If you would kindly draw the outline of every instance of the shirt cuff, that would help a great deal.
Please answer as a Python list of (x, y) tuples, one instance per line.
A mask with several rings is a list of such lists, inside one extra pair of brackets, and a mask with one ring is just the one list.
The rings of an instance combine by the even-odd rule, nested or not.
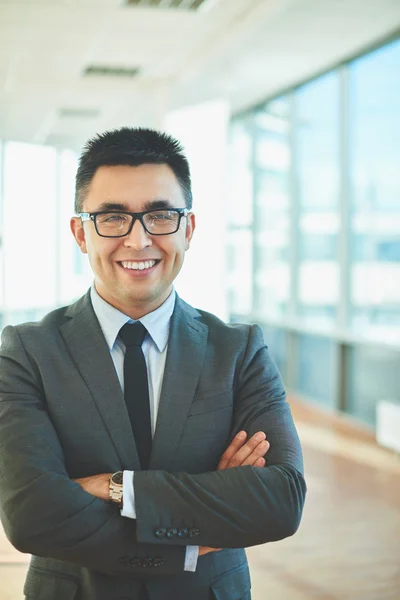
[(199, 546), (193, 546), (189, 545), (191, 546), (186, 546), (186, 553), (184, 567), (184, 571), (186, 571), (195, 572), (196, 570), (199, 553)]
[(134, 490), (134, 472), (126, 470), (123, 473), (123, 506), (121, 510), (121, 516), (133, 519), (136, 519), (135, 497)]

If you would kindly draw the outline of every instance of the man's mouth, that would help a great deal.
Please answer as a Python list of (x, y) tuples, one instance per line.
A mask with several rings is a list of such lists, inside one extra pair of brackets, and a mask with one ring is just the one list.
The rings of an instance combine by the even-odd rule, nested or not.
[(123, 268), (131, 270), (140, 271), (150, 269), (156, 265), (159, 261), (160, 260), (151, 259), (153, 260), (139, 261), (120, 261), (119, 263)]

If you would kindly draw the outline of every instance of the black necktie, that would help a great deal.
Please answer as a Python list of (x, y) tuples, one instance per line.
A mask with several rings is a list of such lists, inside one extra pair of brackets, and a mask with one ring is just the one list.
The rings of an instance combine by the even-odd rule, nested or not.
[(146, 334), (146, 329), (139, 321), (132, 324), (127, 323), (121, 329), (119, 334), (126, 347), (126, 351), (124, 361), (124, 395), (142, 469), (147, 469), (149, 461), (152, 440), (151, 431), (150, 409), (147, 372), (145, 358), (141, 346)]

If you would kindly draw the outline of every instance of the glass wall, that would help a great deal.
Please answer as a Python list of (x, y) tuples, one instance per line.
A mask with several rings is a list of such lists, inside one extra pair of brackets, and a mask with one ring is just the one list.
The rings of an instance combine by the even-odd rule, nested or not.
[[(253, 224), (247, 223), (245, 247), (252, 248), (253, 283), (241, 282), (248, 286), (246, 312), (249, 321), (257, 321), (262, 325), (266, 341), (283, 372), (289, 389), (332, 410), (344, 410), (369, 425), (374, 425), (377, 402), (383, 398), (400, 403), (398, 379), (400, 355), (400, 44), (397, 40), (335, 69), (237, 117), (232, 127), (246, 120), (246, 143), (237, 138), (235, 151), (239, 159), (245, 148), (253, 148), (252, 170), (246, 172), (248, 194), (242, 198), (241, 212), (254, 214)], [(236, 321), (241, 316), (231, 301), (231, 318)], [(252, 208), (243, 205), (246, 197)]]
[(290, 269), (289, 260), (290, 226), (290, 183), (291, 149), (289, 141), (289, 105), (287, 97), (283, 97), (268, 103), (254, 115), (255, 156), (254, 169), (255, 186), (254, 199), (254, 210), (255, 214), (254, 225), (254, 311), (261, 316), (267, 315), (271, 319), (281, 319), (287, 313), (290, 294)]
[(3, 254), (4, 281), (3, 306), (5, 312), (29, 310), (54, 307), (56, 301), (56, 263), (57, 259), (56, 246), (57, 235), (56, 226), (56, 151), (50, 147), (10, 142), (4, 145)]
[(337, 346), (331, 339), (303, 333), (299, 333), (296, 337), (294, 376), (293, 383), (295, 388), (301, 396), (308, 400), (311, 400), (330, 409), (334, 409), (336, 404), (337, 388)]
[(346, 362), (348, 373), (347, 386), (348, 412), (355, 417), (371, 425), (375, 425), (376, 414), (375, 414), (377, 400), (388, 400), (393, 401), (400, 400), (399, 396), (400, 384), (399, 353), (390, 349), (371, 346), (353, 346), (348, 347)]
[(227, 255), (228, 276), (227, 280), (228, 310), (239, 318), (251, 314), (253, 302), (253, 287), (252, 283), (253, 271), (253, 242), (252, 237), (253, 215), (253, 176), (252, 172), (253, 164), (253, 147), (251, 126), (246, 119), (240, 119), (231, 127), (228, 182), (229, 186), (227, 207), (229, 232), (228, 232)]
[(296, 160), (296, 191), (298, 202), (298, 252), (299, 270), (297, 284), (297, 313), (304, 322), (331, 328), (335, 326), (339, 294), (338, 238), (340, 219), (339, 211), (340, 179), (340, 81), (338, 72), (333, 72), (299, 89), (295, 96), (295, 121), (296, 125), (294, 131)]
[(400, 65), (400, 40), (352, 63), (349, 67), (349, 133), (351, 196), (351, 282), (350, 289), (351, 309), (349, 315), (349, 323), (354, 330), (375, 337), (400, 342)]
[(76, 156), (70, 151), (59, 151), (52, 147), (16, 142), (3, 142), (0, 146), (0, 200), (0, 304), (1, 326), (39, 319), (53, 308), (70, 302), (83, 294), (90, 285), (92, 278), (86, 258), (80, 252), (70, 231), (69, 220), (73, 214), (74, 180), (77, 164)]

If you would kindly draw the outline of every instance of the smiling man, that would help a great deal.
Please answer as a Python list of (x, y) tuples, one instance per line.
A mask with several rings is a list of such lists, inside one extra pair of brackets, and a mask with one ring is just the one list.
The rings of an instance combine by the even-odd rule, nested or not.
[[(161, 306), (171, 293), (173, 282), (182, 266), (185, 252), (189, 247), (195, 225), (194, 214), (188, 211), (183, 191), (173, 170), (166, 164), (143, 164), (137, 167), (116, 165), (99, 167), (94, 175), (84, 201), (85, 214), (80, 211), (80, 204), (76, 207), (80, 215), (71, 222), (73, 232), (82, 251), (88, 254), (91, 266), (96, 276), (96, 289), (102, 298), (121, 311), (137, 319)], [(84, 225), (86, 220), (93, 224)]]
[(192, 308), (176, 295), (173, 285), (195, 230), (189, 165), (177, 140), (153, 130), (125, 128), (100, 135), (88, 142), (82, 154), (76, 180), (75, 213), (70, 228), (82, 252), (88, 255), (95, 282), (85, 296), (70, 306), (53, 311), (40, 322), (4, 328), (0, 358), (0, 502), (2, 523), (10, 540), (19, 550), (33, 554), (24, 590), (27, 598), (50, 600), (249, 600), (250, 580), (244, 547), (286, 538), (298, 529), (305, 497), (301, 449), (280, 377), (257, 325), (228, 325), (209, 313)]

